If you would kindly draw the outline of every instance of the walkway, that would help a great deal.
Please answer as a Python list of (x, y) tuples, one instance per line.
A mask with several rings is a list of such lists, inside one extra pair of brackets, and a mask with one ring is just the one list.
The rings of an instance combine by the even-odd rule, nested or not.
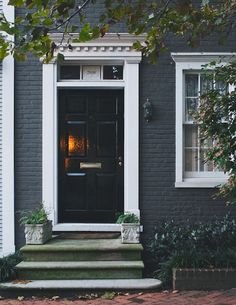
[(146, 293), (126, 294), (122, 294), (114, 296), (113, 293), (108, 292), (101, 297), (97, 297), (96, 294), (80, 295), (72, 300), (63, 298), (59, 298), (55, 296), (49, 299), (47, 298), (41, 299), (32, 297), (32, 298), (25, 299), (19, 296), (18, 300), (14, 299), (4, 299), (0, 300), (0, 305), (122, 305), (131, 304), (144, 305), (236, 305), (236, 288), (231, 290), (223, 291), (204, 292), (202, 291), (178, 292), (166, 292)]

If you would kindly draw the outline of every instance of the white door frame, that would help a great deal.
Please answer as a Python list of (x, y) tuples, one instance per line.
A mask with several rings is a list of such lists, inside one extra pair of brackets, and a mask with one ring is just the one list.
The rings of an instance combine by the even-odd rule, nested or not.
[(103, 39), (99, 39), (92, 42), (74, 45), (73, 51), (68, 50), (67, 46), (62, 46), (59, 53), (63, 53), (65, 60), (73, 61), (77, 63), (94, 64), (119, 63), (124, 65), (124, 80), (96, 81), (81, 81), (61, 82), (57, 81), (57, 65), (55, 61), (48, 64), (43, 64), (43, 180), (42, 193), (43, 203), (45, 207), (49, 212), (50, 218), (53, 222), (53, 231), (120, 231), (120, 226), (116, 224), (95, 224), (73, 223), (58, 223), (58, 216), (57, 209), (58, 205), (57, 194), (57, 134), (58, 130), (57, 125), (57, 89), (69, 87), (78, 88), (124, 88), (124, 208), (125, 212), (131, 212), (140, 215), (139, 206), (139, 64), (141, 60), (141, 53), (132, 48), (133, 41), (138, 39), (128, 34), (124, 34), (120, 36), (113, 34), (109, 34)]

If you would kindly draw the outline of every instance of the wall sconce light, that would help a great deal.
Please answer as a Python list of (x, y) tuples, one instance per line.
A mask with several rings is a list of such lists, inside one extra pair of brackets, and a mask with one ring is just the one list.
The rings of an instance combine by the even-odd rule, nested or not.
[(153, 106), (151, 102), (150, 103), (149, 99), (148, 97), (146, 101), (143, 105), (144, 113), (144, 118), (146, 122), (150, 122), (152, 118), (153, 112)]

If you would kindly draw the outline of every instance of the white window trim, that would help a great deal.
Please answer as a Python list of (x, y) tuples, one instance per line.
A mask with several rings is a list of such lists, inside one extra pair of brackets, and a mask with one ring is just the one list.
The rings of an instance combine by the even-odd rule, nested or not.
[(176, 176), (175, 187), (182, 188), (213, 188), (218, 187), (223, 184), (227, 181), (227, 176), (223, 174), (220, 178), (218, 171), (215, 177), (194, 177), (196, 178), (188, 177), (188, 178), (184, 176), (183, 152), (183, 124), (184, 106), (183, 99), (184, 77), (184, 71), (201, 70), (202, 66), (214, 60), (217, 61), (221, 58), (221, 64), (225, 64), (231, 60), (236, 57), (236, 53), (195, 53), (170, 53), (176, 65), (176, 144)]
[(74, 45), (74, 50), (70, 51), (66, 46), (60, 48), (60, 52), (64, 54), (65, 60), (72, 61), (83, 64), (91, 63), (90, 65), (115, 63), (119, 62), (124, 64), (124, 80), (114, 81), (75, 81), (57, 82), (57, 65), (53, 62), (43, 65), (43, 183), (42, 194), (44, 205), (50, 213), (50, 217), (53, 222), (53, 230), (58, 231), (120, 231), (120, 225), (114, 224), (104, 224), (58, 223), (57, 201), (57, 87), (98, 88), (124, 88), (124, 158), (125, 162), (124, 171), (124, 211), (140, 215), (139, 204), (139, 64), (141, 60), (141, 53), (132, 48), (133, 41), (137, 40), (137, 37), (127, 34), (121, 34), (120, 38), (115, 34), (107, 34), (104, 39), (99, 39), (92, 42)]
[[(10, 55), (2, 61), (2, 67), (3, 78), (2, 83), (2, 128), (2, 197), (2, 217), (3, 225), (2, 229), (3, 243), (1, 257), (15, 252), (15, 238), (14, 195), (14, 61), (13, 57)], [(14, 22), (14, 7), (7, 5), (9, 0), (3, 0), (3, 11), (8, 21)], [(9, 40), (14, 38), (9, 36)]]

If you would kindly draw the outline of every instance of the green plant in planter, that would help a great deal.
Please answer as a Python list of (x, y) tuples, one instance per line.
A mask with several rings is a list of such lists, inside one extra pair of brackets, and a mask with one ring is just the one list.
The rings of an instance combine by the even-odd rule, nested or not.
[(140, 220), (138, 216), (132, 213), (124, 213), (126, 214), (122, 214), (118, 217), (117, 222), (119, 224), (121, 224), (121, 235), (122, 243), (139, 243), (140, 229)]
[(119, 215), (119, 216), (116, 222), (117, 224), (128, 223), (132, 223), (139, 224), (140, 222), (140, 220), (138, 216), (132, 213), (126, 213)]
[(19, 221), (20, 221), (20, 224), (25, 226), (25, 231), (24, 229), (25, 234), (26, 244), (43, 244), (47, 241), (52, 238), (52, 221), (48, 219), (48, 213), (41, 204), (38, 208), (32, 211), (26, 211), (20, 212), (21, 217)]
[(32, 211), (20, 211), (21, 219), (20, 217), (19, 221), (21, 225), (29, 224), (34, 225), (39, 224), (43, 224), (47, 222), (48, 220), (48, 213), (44, 208), (42, 205), (40, 207)]

